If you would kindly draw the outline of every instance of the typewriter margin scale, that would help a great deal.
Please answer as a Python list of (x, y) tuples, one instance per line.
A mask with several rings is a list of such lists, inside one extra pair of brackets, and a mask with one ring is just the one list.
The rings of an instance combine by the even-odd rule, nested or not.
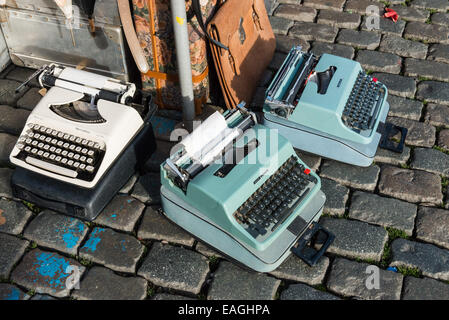
[[(276, 269), (292, 252), (309, 265), (314, 266), (333, 241), (335, 236), (318, 224), (324, 206), (325, 196), (321, 189), (321, 182), (319, 177), (304, 164), (294, 151), (290, 143), (284, 137), (278, 136), (284, 146), (279, 148), (286, 158), (292, 160), (314, 183), (310, 182), (308, 186), (313, 186), (309, 192), (302, 188), (303, 194), (292, 200), (289, 204), (291, 212), (275, 227), (279, 229), (261, 237), (257, 232), (250, 232), (236, 215), (245, 203), (244, 195), (238, 195), (232, 199), (240, 199), (231, 205), (220, 205), (215, 198), (215, 208), (204, 206), (204, 198), (192, 198), (194, 194), (192, 190), (196, 190), (205, 178), (212, 176), (219, 180), (218, 169), (224, 168), (228, 164), (220, 165), (211, 164), (204, 167), (193, 164), (190, 170), (183, 168), (175, 162), (180, 156), (179, 152), (170, 156), (161, 166), (161, 191), (162, 213), (170, 220), (197, 239), (205, 243), (233, 261), (246, 268), (260, 272), (269, 272)], [(244, 104), (240, 104), (238, 109), (226, 111), (223, 115), (229, 124), (233, 122), (232, 118), (240, 117), (240, 128), (246, 129), (250, 128), (269, 131), (266, 127), (258, 124), (255, 115), (244, 108)], [(253, 182), (258, 186), (248, 199), (259, 191), (269, 182), (267, 177), (260, 175)], [(237, 160), (225, 174), (226, 175), (246, 160), (251, 151), (247, 151), (242, 158)], [(226, 145), (235, 147), (241, 136)], [(225, 148), (219, 157), (231, 152), (229, 148)], [(239, 187), (235, 186), (234, 196), (238, 193)], [(246, 177), (241, 177), (242, 181), (246, 181)], [(274, 222), (267, 229), (273, 227)], [(284, 165), (290, 162), (285, 160)]]
[[(311, 53), (302, 52), (300, 46), (295, 46), (290, 51), (267, 90), (263, 111), (263, 123), (268, 127), (279, 130), (279, 133), (287, 137), (295, 148), (325, 157), (346, 163), (363, 167), (369, 167), (374, 159), (378, 147), (401, 153), (403, 149), (408, 129), (385, 122), (390, 108), (387, 101), (388, 89), (376, 79), (364, 73), (359, 63), (348, 59), (328, 54), (324, 54), (318, 57)], [(348, 80), (341, 77), (332, 82), (335, 71), (330, 64), (328, 69), (321, 72), (314, 72), (321, 59), (331, 60), (335, 59), (343, 64), (352, 64), (358, 68), (360, 72), (353, 74), (354, 82), (358, 81), (357, 76), (362, 74), (367, 79), (383, 90), (383, 94), (379, 96), (370, 112), (372, 112), (369, 130), (365, 130), (364, 135), (360, 134), (361, 130), (351, 127), (345, 122), (344, 115), (335, 114), (336, 119), (330, 125), (325, 119), (313, 116), (313, 96), (309, 98), (305, 105), (300, 105), (303, 91), (307, 88), (310, 94), (313, 85), (307, 85), (311, 82), (316, 82), (318, 89), (317, 94), (325, 94), (329, 86), (336, 88), (344, 87)], [(346, 96), (345, 108), (354, 98), (358, 100), (357, 93), (353, 98), (352, 91)], [(332, 79), (324, 84), (320, 83), (320, 74)], [(397, 144), (391, 139), (400, 132), (400, 140)], [(332, 126), (340, 126), (340, 132), (331, 131)], [(277, 110), (287, 110), (286, 115), (278, 115)], [(349, 74), (346, 78), (350, 78)]]

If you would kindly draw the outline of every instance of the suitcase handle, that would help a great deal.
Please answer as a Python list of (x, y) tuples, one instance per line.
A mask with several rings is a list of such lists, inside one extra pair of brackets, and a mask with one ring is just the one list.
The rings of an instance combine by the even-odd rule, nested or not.
[[(336, 237), (330, 232), (319, 224), (315, 222), (312, 222), (304, 233), (297, 242), (297, 246), (292, 247), (291, 250), (292, 252), (310, 266), (314, 266), (332, 243)], [(318, 239), (318, 232), (325, 234), (326, 238), (322, 239)], [(323, 243), (320, 249), (316, 250), (314, 247), (314, 245), (319, 243)]]
[(149, 65), (138, 40), (136, 32), (132, 21), (130, 5), (128, 0), (117, 0), (119, 11), (120, 18), (128, 45), (138, 68), (141, 73), (147, 73), (150, 69)]

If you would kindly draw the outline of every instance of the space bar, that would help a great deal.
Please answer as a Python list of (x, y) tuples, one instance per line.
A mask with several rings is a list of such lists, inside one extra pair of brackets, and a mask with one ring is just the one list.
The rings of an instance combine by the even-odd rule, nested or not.
[(55, 173), (73, 178), (76, 178), (78, 173), (76, 171), (61, 167), (47, 162), (28, 156), (25, 160), (27, 163), (38, 167)]

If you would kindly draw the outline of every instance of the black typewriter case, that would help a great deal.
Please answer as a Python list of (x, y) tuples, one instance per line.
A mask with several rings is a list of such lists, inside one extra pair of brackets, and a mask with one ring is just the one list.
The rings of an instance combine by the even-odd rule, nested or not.
[(152, 126), (150, 121), (156, 109), (150, 98), (147, 104), (148, 108), (144, 119), (144, 123), (141, 129), (99, 181), (95, 187), (89, 189), (81, 187), (42, 175), (23, 168), (17, 167), (11, 178), (11, 185), (14, 197), (30, 202), (43, 209), (45, 208), (71, 216), (90, 221), (95, 219), (112, 199), (128, 181), (136, 171), (140, 171), (156, 149), (156, 144)]

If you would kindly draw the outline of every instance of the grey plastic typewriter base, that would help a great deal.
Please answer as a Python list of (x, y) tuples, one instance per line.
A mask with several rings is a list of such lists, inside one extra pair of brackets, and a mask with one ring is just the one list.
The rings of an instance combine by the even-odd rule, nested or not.
[[(211, 222), (198, 210), (187, 203), (163, 186), (161, 188), (161, 199), (165, 215), (171, 220), (193, 236), (213, 247), (220, 252), (249, 268), (259, 272), (269, 272), (275, 269), (292, 253), (291, 249), (297, 242), (303, 234), (306, 229), (293, 233), (287, 228), (265, 251), (258, 251), (237, 240), (218, 226)], [(323, 192), (319, 191), (306, 208), (301, 213), (301, 217), (308, 222), (308, 226), (313, 222), (317, 222), (321, 215), (325, 200), (325, 196)]]
[[(272, 129), (277, 129), (279, 133), (288, 139), (295, 148), (314, 154), (346, 163), (364, 167), (370, 166), (374, 159), (381, 138), (381, 134), (377, 132), (373, 136), (372, 141), (368, 144), (359, 144), (330, 135), (318, 130), (303, 126), (296, 123), (267, 112), (263, 113), (263, 124)], [(390, 106), (387, 102), (380, 116), (380, 122), (385, 122), (389, 111)]]

